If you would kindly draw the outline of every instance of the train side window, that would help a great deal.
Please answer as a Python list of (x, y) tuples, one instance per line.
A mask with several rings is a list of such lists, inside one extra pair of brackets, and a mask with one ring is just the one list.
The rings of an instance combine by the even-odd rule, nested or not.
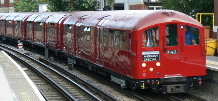
[(97, 36), (96, 41), (98, 46), (100, 41), (99, 39), (100, 35), (99, 37), (100, 31), (99, 27), (97, 27)]
[(70, 38), (71, 36), (71, 40), (74, 36), (73, 33), (73, 29), (75, 29), (71, 26), (73, 25), (66, 25), (64, 29), (65, 31), (64, 30), (66, 37)]
[(126, 48), (126, 32), (124, 31), (120, 31), (120, 49), (125, 50)]
[(142, 37), (142, 47), (159, 47), (159, 31), (158, 27), (155, 27), (148, 29), (143, 32)]
[(131, 32), (129, 32), (129, 51), (131, 51)]
[(200, 34), (199, 29), (191, 26), (185, 26), (185, 45), (199, 45), (200, 43)]
[(91, 27), (91, 42), (94, 43), (94, 27)]
[(115, 48), (119, 48), (119, 31), (115, 31), (114, 46)]
[(104, 29), (104, 46), (108, 46), (108, 29)]
[(103, 32), (103, 28), (100, 28), (100, 44), (103, 45), (103, 39), (104, 37)]
[(109, 34), (108, 38), (109, 46), (112, 47), (113, 47), (113, 42), (114, 44), (113, 40), (114, 42), (114, 31), (113, 30), (109, 30)]
[(85, 27), (84, 26), (83, 31), (81, 34), (81, 38), (85, 41), (91, 41), (91, 28), (89, 27)]
[(1, 34), (4, 34), (5, 28), (5, 21), (3, 20), (1, 20)]
[(166, 45), (169, 46), (178, 46), (178, 37), (177, 33), (178, 35), (177, 24), (169, 24), (171, 25), (166, 25)]

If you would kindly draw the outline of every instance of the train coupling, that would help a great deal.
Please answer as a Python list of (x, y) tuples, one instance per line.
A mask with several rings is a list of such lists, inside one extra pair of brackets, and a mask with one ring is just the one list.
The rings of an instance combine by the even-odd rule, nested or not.
[(163, 88), (162, 92), (163, 90), (163, 94), (170, 93), (184, 93), (188, 91), (188, 87), (187, 84), (176, 84), (172, 85), (162, 85), (162, 90)]

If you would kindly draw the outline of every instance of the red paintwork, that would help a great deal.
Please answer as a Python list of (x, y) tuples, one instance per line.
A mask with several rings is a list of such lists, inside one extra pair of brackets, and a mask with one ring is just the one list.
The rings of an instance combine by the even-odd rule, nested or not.
[[(175, 11), (168, 10), (164, 11), (115, 11), (93, 12), (86, 12), (88, 13), (80, 12), (75, 13), (69, 18), (74, 20), (72, 24), (74, 27), (74, 48), (75, 56), (80, 57), (85, 60), (104, 66), (106, 68), (126, 76), (129, 76), (135, 79), (139, 79), (162, 78), (168, 76), (201, 76), (206, 74), (205, 59), (204, 49), (203, 26), (199, 22), (188, 16), (182, 13)], [(100, 44), (95, 42), (90, 44), (90, 45), (94, 44), (94, 54), (95, 60), (93, 60), (81, 53), (84, 51), (81, 46), (82, 40), (76, 39), (76, 23), (83, 23), (80, 25), (90, 26), (95, 27), (95, 40), (97, 40), (97, 26), (99, 27), (99, 31), (103, 30), (103, 28), (110, 29), (120, 29), (126, 31), (131, 31), (132, 37), (132, 48), (130, 53), (128, 50), (129, 49), (123, 50), (118, 49), (105, 46), (101, 43)], [(181, 50), (182, 47), (184, 51), (178, 51), (177, 56), (163, 52), (163, 48), (166, 48), (166, 44), (162, 43), (164, 38), (166, 38), (165, 31), (165, 26), (170, 23), (173, 24), (178, 24), (178, 33), (183, 33), (183, 38), (178, 37), (179, 43), (179, 47), (168, 47), (167, 51), (168, 50)], [(184, 30), (180, 30), (179, 28), (180, 24), (192, 26), (200, 29), (201, 41), (201, 45), (191, 46), (186, 46), (181, 44), (181, 40), (182, 38), (184, 43)], [(144, 48), (141, 47), (142, 42), (141, 37), (144, 30), (151, 28), (158, 26), (160, 35), (159, 34), (160, 47)], [(161, 66), (157, 68), (156, 63), (158, 61), (144, 62), (148, 65), (144, 68), (142, 66), (142, 51), (160, 51), (160, 60)], [(77, 15), (87, 14), (87, 16), (81, 21)], [(153, 67), (155, 71), (151, 72), (149, 71), (149, 67)], [(104, 16), (108, 16), (105, 18), (109, 20), (102, 20)], [(85, 55), (92, 56), (93, 53), (89, 53)], [(146, 73), (146, 77), (141, 76), (144, 73)], [(128, 42), (128, 34), (126, 34), (127, 38), (127, 42)], [(129, 43), (125, 43), (128, 48)], [(197, 68), (198, 72), (194, 72)], [(156, 75), (159, 71), (160, 75)], [(196, 52), (192, 50), (197, 49)], [(101, 39), (101, 37), (98, 38)]]
[[(60, 45), (60, 50), (64, 50), (68, 54), (78, 57), (82, 59), (102, 66), (107, 69), (115, 72), (122, 75), (135, 79), (144, 79), (161, 78), (173, 76), (181, 76), (185, 77), (192, 76), (201, 76), (206, 75), (206, 59), (205, 52), (204, 31), (204, 26), (194, 19), (180, 12), (169, 10), (155, 10), (157, 11), (149, 10), (134, 10), (132, 11), (100, 11), (96, 12), (92, 11), (84, 11), (69, 13), (69, 16), (58, 25), (61, 29), (61, 35), (60, 37), (56, 34), (57, 43), (54, 48), (54, 49), (59, 48), (58, 45)], [(104, 29), (117, 30), (126, 32), (126, 49), (120, 50), (122, 49), (106, 46), (105, 47), (103, 41), (104, 37)], [(142, 35), (144, 31), (154, 27), (159, 27), (159, 47), (142, 47)], [(185, 33), (184, 29), (180, 29), (181, 25), (185, 26), (186, 25), (194, 27), (199, 29), (200, 33), (200, 45), (187, 46), (182, 42), (185, 42)], [(166, 24), (177, 24), (178, 28), (178, 46), (166, 46), (165, 40), (166, 38)], [(94, 42), (89, 43), (80, 38), (83, 33), (79, 33), (81, 26), (94, 28)], [(142, 61), (142, 52), (147, 51), (160, 51), (160, 61)], [(64, 25), (72, 25), (74, 28), (74, 36), (68, 44), (68, 40), (70, 38), (65, 36), (63, 31)], [(168, 48), (165, 50), (176, 50), (179, 52), (176, 54), (167, 54), (164, 50), (164, 48)], [(129, 37), (129, 33), (131, 33), (131, 51), (129, 51)], [(91, 46), (91, 50), (87, 51), (84, 47), (87, 45)], [(148, 69), (152, 67), (155, 69), (152, 72)], [(97, 30), (99, 30), (99, 39), (97, 37)], [(146, 63), (146, 67), (142, 67), (142, 63)], [(157, 62), (161, 64), (158, 68), (156, 65)], [(59, 39), (61, 44), (58, 44)], [(100, 44), (96, 41), (99, 40)], [(46, 40), (47, 43), (50, 40)]]

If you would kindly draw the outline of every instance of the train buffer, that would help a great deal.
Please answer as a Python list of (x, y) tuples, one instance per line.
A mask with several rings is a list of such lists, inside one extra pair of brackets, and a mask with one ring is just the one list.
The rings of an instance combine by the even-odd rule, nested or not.
[(4, 52), (2, 51), (0, 51), (0, 91), (0, 97), (1, 101), (23, 101), (21, 100), (30, 101), (45, 101), (45, 100), (37, 88), (27, 75), (19, 65), (9, 56)]

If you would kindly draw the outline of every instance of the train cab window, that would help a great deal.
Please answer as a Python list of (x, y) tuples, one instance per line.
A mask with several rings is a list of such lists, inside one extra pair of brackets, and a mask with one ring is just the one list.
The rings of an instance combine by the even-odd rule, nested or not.
[(177, 34), (178, 32), (177, 28), (177, 24), (169, 24), (171, 25), (166, 25), (166, 45), (169, 46), (178, 46), (178, 35)]
[(125, 50), (126, 48), (126, 31), (120, 31), (120, 49)]
[(119, 48), (119, 31), (113, 31), (115, 32), (114, 45), (115, 48)]
[(142, 47), (159, 47), (159, 31), (158, 27), (153, 27), (155, 28), (151, 28), (144, 31), (142, 35)]
[(189, 26), (185, 26), (185, 45), (199, 45), (200, 43), (200, 34), (198, 33), (200, 33), (198, 28), (193, 27)]

